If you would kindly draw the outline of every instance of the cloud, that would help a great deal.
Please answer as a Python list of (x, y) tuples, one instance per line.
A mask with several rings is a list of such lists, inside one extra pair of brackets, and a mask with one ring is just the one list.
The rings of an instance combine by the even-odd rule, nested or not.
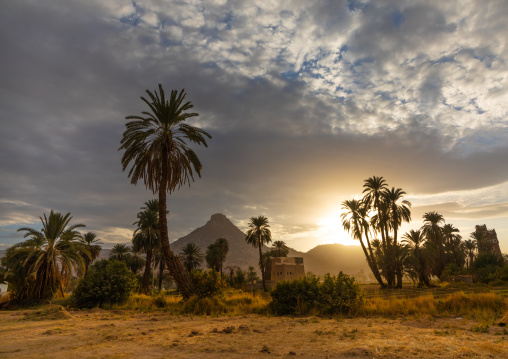
[[(119, 145), (126, 116), (146, 110), (139, 98), (162, 82), (166, 90), (184, 88), (200, 116), (192, 121), (214, 135), (207, 149), (196, 149), (204, 165), (203, 178), (169, 197), (171, 239), (175, 239), (204, 223), (212, 213), (223, 212), (242, 228), (250, 216), (265, 213), (273, 220), (276, 235), (289, 240), (311, 236), (324, 211), (361, 192), (364, 178), (382, 174), (392, 186), (404, 188), (421, 208), (449, 203), (445, 213), (461, 218), (505, 216), (508, 140), (507, 46), (506, 41), (508, 6), (498, 1), (473, 2), (373, 1), (212, 2), (108, 1), (73, 2), (52, 0), (43, 6), (27, 1), (4, 3), (0, 19), (0, 39), (5, 55), (0, 58), (3, 75), (0, 81), (0, 165), (0, 226), (37, 222), (38, 217), (51, 209), (71, 214), (109, 242), (127, 240), (140, 205), (154, 196), (141, 185), (131, 186), (126, 174), (121, 171)], [(9, 244), (20, 239), (12, 235)]]

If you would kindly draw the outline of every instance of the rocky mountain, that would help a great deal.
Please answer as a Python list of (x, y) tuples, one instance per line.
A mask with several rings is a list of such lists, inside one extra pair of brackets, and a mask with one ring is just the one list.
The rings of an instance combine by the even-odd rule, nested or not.
[[(252, 265), (256, 267), (259, 260), (259, 250), (246, 243), (245, 238), (245, 234), (232, 223), (225, 215), (218, 213), (212, 215), (209, 221), (203, 226), (198, 228), (187, 235), (180, 238), (171, 244), (171, 249), (176, 253), (180, 253), (183, 247), (189, 243), (195, 243), (202, 251), (204, 255), (206, 248), (218, 238), (224, 238), (228, 241), (229, 249), (225, 264), (223, 265), (234, 265), (245, 269)], [(268, 247), (264, 247), (263, 252), (267, 251)]]

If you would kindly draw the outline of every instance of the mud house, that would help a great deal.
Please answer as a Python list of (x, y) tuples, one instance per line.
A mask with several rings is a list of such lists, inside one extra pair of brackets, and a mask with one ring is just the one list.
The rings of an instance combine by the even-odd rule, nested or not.
[(299, 257), (273, 257), (270, 262), (266, 272), (268, 277), (267, 279), (275, 284), (276, 282), (297, 279), (305, 276), (305, 271), (304, 267), (303, 258)]

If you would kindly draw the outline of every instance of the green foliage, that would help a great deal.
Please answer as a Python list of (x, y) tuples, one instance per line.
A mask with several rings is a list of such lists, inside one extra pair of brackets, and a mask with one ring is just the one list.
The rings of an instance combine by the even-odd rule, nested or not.
[(476, 280), (480, 282), (487, 283), (491, 282), (497, 278), (498, 273), (502, 273), (502, 269), (504, 265), (504, 262), (502, 257), (493, 254), (485, 253), (480, 253), (477, 257), (473, 264), (474, 275)]
[(213, 269), (211, 270), (196, 270), (191, 272), (191, 279), (198, 293), (200, 298), (206, 298), (218, 296), (222, 295), (223, 291), (226, 287), (225, 281), (222, 281), (219, 273)]
[(194, 269), (196, 269), (201, 266), (202, 262), (203, 262), (204, 256), (201, 251), (201, 250), (196, 244), (191, 242), (184, 246), (181, 251), (180, 257), (186, 269), (190, 272)]
[(130, 272), (125, 263), (114, 260), (101, 260), (92, 265), (87, 275), (81, 280), (73, 294), (75, 303), (80, 307), (90, 307), (101, 306), (105, 304), (113, 304), (125, 302), (136, 285), (136, 280), (133, 274)]
[(327, 274), (319, 289), (320, 295), (319, 299), (320, 311), (325, 314), (334, 314), (341, 313), (346, 314), (356, 312), (361, 302), (360, 289), (354, 278), (341, 272), (337, 277)]
[(320, 283), (318, 278), (314, 276), (307, 276), (303, 278), (291, 281), (286, 281), (278, 283), (271, 293), (272, 299), (271, 308), (273, 312), (280, 315), (293, 314), (307, 314), (312, 311), (325, 315), (342, 314), (348, 314), (356, 312), (362, 302), (360, 293), (360, 289), (354, 278), (340, 272), (338, 276), (334, 276), (326, 275), (323, 283)]
[(222, 273), (222, 267), (227, 255), (229, 248), (229, 244), (225, 238), (218, 238), (215, 242), (209, 245), (206, 252), (205, 259), (208, 265), (208, 267), (216, 270)]
[(85, 226), (81, 224), (69, 226), (69, 223), (72, 219), (69, 212), (65, 215), (51, 211), (49, 215), (41, 218), (42, 227), (40, 231), (30, 228), (21, 228), (17, 230), (26, 232), (24, 237), (28, 239), (9, 248), (0, 262), (5, 268), (4, 279), (7, 283), (13, 299), (17, 301), (29, 302), (49, 299), (58, 293), (63, 296), (68, 287), (73, 273), (83, 273), (85, 267), (83, 258), (90, 258), (91, 254), (79, 239), (80, 235), (76, 228)]

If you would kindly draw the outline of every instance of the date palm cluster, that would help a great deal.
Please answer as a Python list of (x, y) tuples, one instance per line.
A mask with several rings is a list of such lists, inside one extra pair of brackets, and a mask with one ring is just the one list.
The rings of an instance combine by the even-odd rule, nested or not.
[(429, 286), (431, 277), (441, 278), (447, 267), (462, 268), (472, 262), (476, 245), (476, 241), (472, 239), (463, 241), (458, 229), (451, 224), (446, 224), (443, 216), (436, 212), (428, 212), (423, 215), (423, 226), (417, 230), (411, 230), (399, 237), (399, 230), (403, 222), (411, 222), (411, 203), (403, 198), (406, 192), (399, 188), (389, 188), (386, 180), (382, 177), (373, 176), (364, 181), (363, 198), (347, 200), (342, 203), (342, 212), (341, 216), (343, 228), (359, 241), (373, 275), (381, 287), (402, 287), (402, 281), (404, 276), (410, 277), (414, 284)]
[(63, 296), (68, 289), (72, 278), (76, 276), (81, 277), (86, 274), (91, 263), (99, 257), (102, 248), (96, 234), (91, 232), (81, 234), (76, 228), (86, 227), (82, 224), (69, 225), (72, 218), (68, 212), (65, 216), (52, 210), (48, 216), (40, 217), (41, 223), (41, 230), (25, 227), (17, 230), (25, 233), (26, 240), (8, 248), (1, 262), (0, 281), (4, 280), (9, 283), (9, 289), (15, 299), (22, 300), (35, 300), (48, 299), (56, 295)]

